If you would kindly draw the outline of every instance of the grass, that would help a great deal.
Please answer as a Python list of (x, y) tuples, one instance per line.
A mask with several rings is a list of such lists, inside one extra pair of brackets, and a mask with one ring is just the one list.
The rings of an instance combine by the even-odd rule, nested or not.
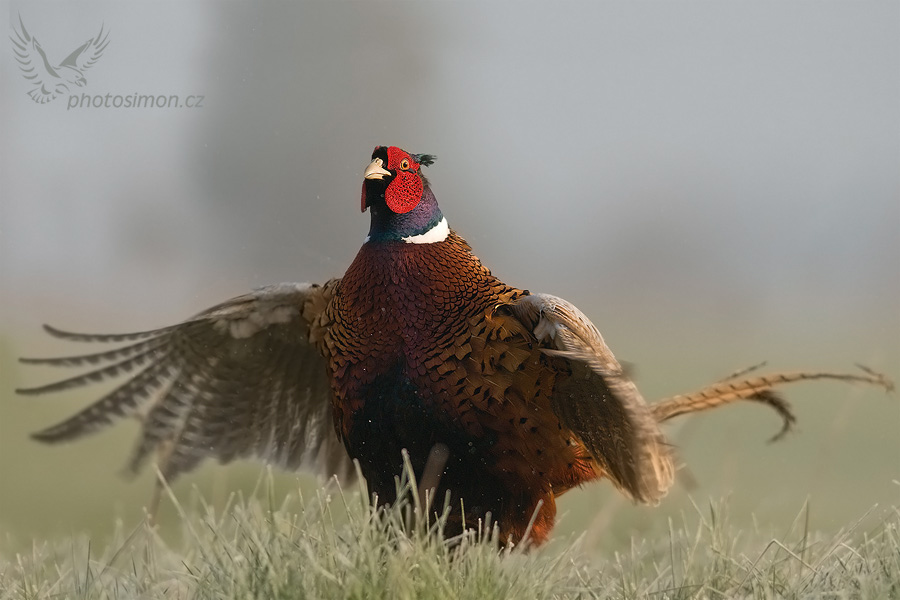
[(407, 502), (382, 511), (370, 507), (364, 492), (344, 492), (333, 487), (320, 489), (310, 498), (297, 490), (279, 501), (268, 475), (249, 498), (236, 495), (219, 511), (194, 494), (187, 508), (170, 492), (183, 528), (180, 541), (167, 540), (145, 522), (129, 531), (119, 521), (112, 543), (98, 551), (87, 538), (75, 538), (57, 543), (36, 543), (30, 552), (0, 559), (0, 596), (1, 600), (172, 598), (180, 599), (409, 598), (514, 598), (518, 600), (540, 598), (900, 598), (900, 506), (885, 511), (875, 526), (863, 531), (863, 519), (835, 535), (819, 536), (808, 530), (808, 509), (801, 510), (791, 529), (778, 539), (757, 528), (741, 531), (729, 524), (726, 503), (716, 502), (670, 521), (668, 535), (660, 539), (632, 539), (629, 549), (599, 556), (583, 551), (581, 541), (558, 541), (538, 550), (500, 548), (489, 526), (452, 540), (443, 539), (438, 522), (418, 518), (419, 509)]
[[(559, 503), (562, 519), (547, 546), (530, 552), (500, 550), (488, 540), (472, 535), (453, 547), (419, 529), (406, 528), (410, 506), (373, 513), (363, 492), (325, 488), (289, 473), (259, 479), (257, 464), (207, 465), (175, 483), (173, 496), (163, 503), (158, 527), (138, 524), (153, 480), (149, 472), (130, 482), (115, 476), (129, 451), (137, 424), (131, 422), (63, 449), (31, 443), (26, 434), (66, 416), (95, 398), (96, 390), (46, 402), (12, 396), (11, 388), (41, 380), (41, 373), (24, 373), (14, 359), (13, 345), (0, 336), (0, 368), (6, 384), (0, 387), (0, 600), (58, 598), (516, 598), (900, 598), (900, 498), (896, 398), (862, 387), (805, 386), (789, 392), (801, 421), (800, 432), (779, 444), (762, 443), (776, 423), (768, 413), (750, 405), (687, 420), (668, 431), (688, 469), (660, 508), (633, 507), (606, 483), (568, 493)], [(681, 381), (675, 372), (658, 374), (666, 387), (647, 381), (648, 397), (692, 388), (707, 380)], [(727, 496), (728, 500), (694, 502), (689, 495), (701, 498)], [(877, 501), (882, 506), (862, 514)], [(810, 497), (812, 509), (801, 505)]]

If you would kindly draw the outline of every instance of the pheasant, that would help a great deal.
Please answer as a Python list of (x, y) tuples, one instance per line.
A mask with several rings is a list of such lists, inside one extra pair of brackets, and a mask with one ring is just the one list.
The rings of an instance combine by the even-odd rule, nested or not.
[(44, 326), (52, 336), (80, 342), (128, 343), (113, 350), (61, 358), (21, 359), (25, 363), (95, 367), (89, 372), (44, 386), (18, 390), (23, 395), (55, 392), (130, 374), (122, 384), (66, 421), (32, 435), (41, 442), (56, 443), (81, 437), (126, 416), (138, 416), (143, 428), (128, 467), (135, 471), (157, 450), (161, 475), (170, 480), (211, 456), (223, 463), (242, 457), (256, 457), (288, 469), (307, 468), (347, 480), (353, 477), (355, 459), (377, 504), (395, 503), (405, 459), (434, 498), (449, 498), (448, 535), (491, 519), (505, 543), (544, 543), (554, 524), (557, 497), (589, 481), (606, 478), (635, 502), (657, 504), (674, 482), (674, 456), (658, 424), (672, 417), (745, 399), (767, 404), (780, 413), (786, 431), (795, 420), (789, 405), (772, 391), (780, 383), (816, 378), (869, 382), (890, 388), (890, 381), (871, 371), (855, 374), (797, 372), (723, 381), (696, 392), (648, 405), (589, 319), (567, 300), (506, 285), (481, 263), (464, 240), (450, 228), (422, 171), (436, 157), (379, 145), (364, 173), (360, 208), (372, 214), (368, 236), (343, 277), (319, 284), (287, 283), (263, 287), (210, 308), (177, 325), (130, 334), (79, 334)]

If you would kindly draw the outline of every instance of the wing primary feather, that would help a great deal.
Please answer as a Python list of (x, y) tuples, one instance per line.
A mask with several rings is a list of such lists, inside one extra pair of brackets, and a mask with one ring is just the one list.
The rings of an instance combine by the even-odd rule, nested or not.
[[(283, 418), (289, 415), (289, 409), (287, 387), (284, 380), (268, 376), (267, 403), (261, 403), (257, 410), (261, 415), (256, 440), (255, 453), (266, 461), (283, 464), (281, 448), (281, 443), (285, 438), (283, 434)], [(274, 367), (281, 372), (285, 369), (289, 369), (284, 353), (280, 351), (272, 362)]]
[(156, 401), (143, 420), (141, 437), (134, 449), (128, 463), (127, 471), (133, 474), (138, 472), (151, 452), (167, 439), (173, 440), (177, 435), (185, 414), (189, 409), (193, 401), (193, 397), (187, 393), (183, 380), (185, 374), (181, 372), (178, 376), (172, 378), (159, 395)]
[(158, 338), (155, 338), (113, 350), (89, 354), (61, 357), (39, 358), (19, 358), (19, 363), (28, 364), (69, 367), (88, 365), (97, 365), (101, 363), (126, 359), (148, 349), (157, 348), (165, 344), (166, 340)]
[(173, 436), (167, 439), (171, 446), (160, 467), (167, 479), (173, 479), (183, 472), (189, 471), (198, 465), (206, 456), (218, 456), (216, 445), (219, 439), (211, 435), (207, 427), (210, 415), (206, 409), (207, 405), (197, 402), (197, 395), (193, 399), (179, 420)]
[[(291, 419), (281, 419), (277, 421), (278, 431), (275, 437), (277, 463), (286, 465), (290, 468), (298, 468), (305, 464), (313, 463), (317, 452), (325, 445), (330, 428), (330, 405), (313, 403), (314, 395), (324, 393), (321, 389), (317, 389), (318, 376), (324, 376), (324, 371), (320, 372), (307, 362), (301, 365), (282, 389), (279, 410), (282, 415), (291, 415)], [(328, 388), (326, 383), (322, 388)]]
[(70, 332), (56, 328), (45, 323), (43, 327), (46, 332), (54, 337), (73, 341), (92, 342), (119, 342), (136, 341), (170, 332), (183, 326), (183, 324), (179, 324), (152, 330), (120, 334), (93, 334)]
[(32, 434), (32, 438), (45, 443), (55, 443), (72, 440), (86, 435), (111, 424), (114, 420), (135, 412), (140, 404), (155, 390), (159, 388), (161, 381), (170, 375), (174, 367), (166, 361), (161, 361), (146, 368), (137, 375), (73, 416), (58, 424)]
[(22, 359), (23, 363), (53, 366), (88, 366), (88, 372), (43, 386), (18, 391), (32, 395), (64, 390), (107, 380), (127, 373), (130, 377), (111, 392), (67, 420), (32, 435), (35, 439), (50, 443), (73, 439), (105, 427), (124, 415), (142, 414), (142, 430), (124, 470), (134, 474), (156, 450), (161, 471), (169, 480), (193, 467), (209, 456), (224, 463), (237, 458), (256, 456), (284, 467), (311, 466), (321, 473), (352, 478), (356, 471), (335, 431), (331, 416), (331, 392), (324, 358), (309, 339), (309, 323), (328, 303), (336, 279), (323, 286), (312, 284), (281, 284), (262, 288), (211, 307), (174, 326), (123, 334), (92, 334), (76, 333), (45, 326), (51, 336), (72, 341), (126, 343), (117, 348), (88, 354), (41, 359)]
[(130, 372), (143, 364), (160, 352), (160, 347), (155, 347), (113, 364), (69, 378), (42, 386), (16, 389), (16, 393), (24, 395), (38, 395), (71, 389), (117, 377), (125, 373)]
[(313, 393), (310, 383), (314, 375), (307, 365), (303, 365), (303, 369), (296, 372), (295, 379), (285, 389), (285, 407), (286, 413), (292, 415), (291, 420), (282, 421), (281, 448), (281, 460), (291, 468), (298, 468), (306, 461), (311, 448), (317, 448), (323, 443), (319, 436), (320, 430), (319, 423), (314, 421), (318, 416), (308, 414), (303, 408), (310, 406), (310, 398)]
[[(277, 403), (271, 404), (269, 417), (273, 424), (272, 439), (272, 446), (267, 453), (266, 459), (293, 469), (298, 468), (303, 462), (302, 457), (309, 445), (317, 443), (315, 439), (317, 431), (308, 414), (304, 411), (310, 382), (306, 380), (307, 364), (300, 364), (294, 372), (292, 377), (285, 380), (278, 391)], [(300, 457), (295, 459), (295, 448)]]

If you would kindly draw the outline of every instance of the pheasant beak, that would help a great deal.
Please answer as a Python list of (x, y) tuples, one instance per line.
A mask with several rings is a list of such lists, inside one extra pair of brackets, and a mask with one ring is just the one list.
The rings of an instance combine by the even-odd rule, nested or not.
[(382, 179), (386, 176), (391, 176), (392, 174), (387, 170), (383, 168), (383, 160), (380, 158), (376, 158), (366, 167), (364, 174), (364, 179)]

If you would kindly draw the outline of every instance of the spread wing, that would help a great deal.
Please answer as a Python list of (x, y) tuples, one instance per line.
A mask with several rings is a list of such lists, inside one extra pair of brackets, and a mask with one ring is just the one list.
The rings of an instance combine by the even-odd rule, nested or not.
[(96, 353), (61, 358), (21, 359), (25, 363), (59, 366), (92, 366), (92, 371), (43, 386), (18, 390), (20, 394), (33, 395), (75, 388), (128, 374), (128, 380), (67, 420), (32, 435), (39, 441), (54, 443), (78, 438), (103, 428), (124, 416), (138, 415), (143, 429), (129, 466), (135, 472), (153, 450), (161, 450), (160, 469), (168, 479), (193, 468), (204, 459), (211, 456), (223, 463), (242, 457), (257, 457), (289, 469), (308, 467), (328, 476), (335, 474), (348, 481), (354, 476), (353, 465), (334, 430), (329, 385), (324, 359), (309, 341), (310, 322), (326, 307), (329, 286), (290, 283), (264, 287), (211, 308), (179, 324), (151, 331), (117, 335), (69, 333), (45, 326), (52, 336), (79, 342), (129, 343), (119, 348)]
[(101, 30), (96, 36), (88, 40), (78, 48), (76, 49), (60, 63), (60, 66), (69, 66), (75, 68), (79, 71), (85, 71), (95, 64), (109, 43), (108, 35), (108, 31), (104, 31), (104, 26), (101, 24)]
[(538, 341), (546, 345), (545, 353), (566, 359), (574, 374), (554, 389), (552, 408), (562, 423), (576, 434), (620, 490), (637, 501), (655, 504), (663, 497), (673, 482), (674, 470), (670, 449), (658, 426), (657, 420), (631, 380), (626, 375), (596, 328), (585, 315), (572, 304), (560, 298), (545, 294), (531, 294), (509, 306), (510, 311), (533, 331)]

